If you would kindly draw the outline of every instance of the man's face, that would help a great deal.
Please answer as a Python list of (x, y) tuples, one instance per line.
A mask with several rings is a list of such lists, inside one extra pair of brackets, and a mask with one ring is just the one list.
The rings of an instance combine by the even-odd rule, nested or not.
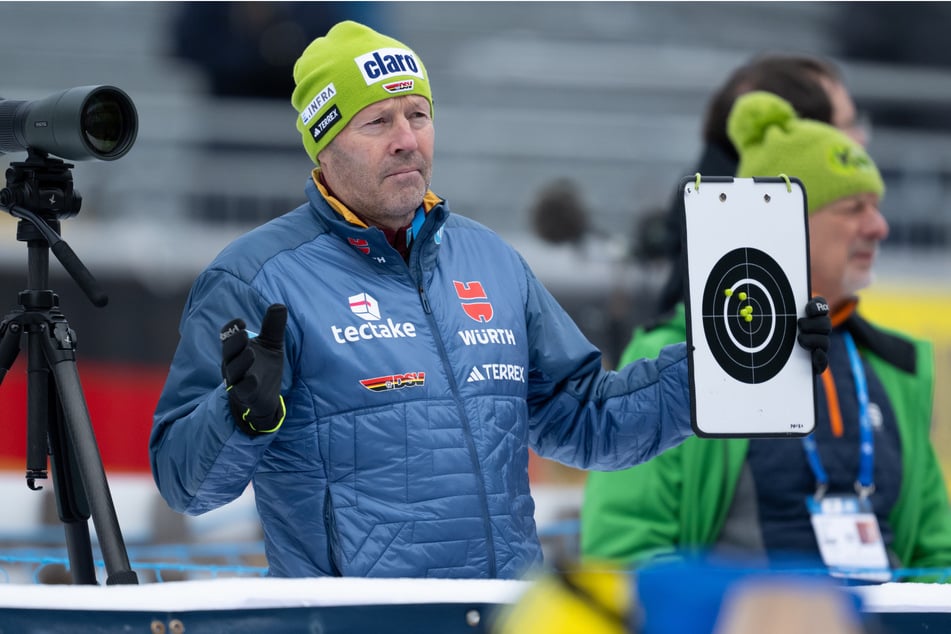
[(877, 253), (879, 243), (887, 237), (889, 229), (885, 219), (878, 209), (879, 199), (877, 195), (868, 193), (840, 199), (828, 204), (811, 214), (809, 218), (810, 260), (813, 292), (826, 298), (833, 307), (853, 296), (857, 291), (871, 284), (873, 277), (872, 269)]
[(333, 194), (351, 210), (369, 223), (396, 229), (409, 224), (415, 211), (421, 203), (431, 181), (434, 140), (434, 130), (429, 101), (417, 94), (387, 99), (362, 109), (318, 156), (322, 175)]

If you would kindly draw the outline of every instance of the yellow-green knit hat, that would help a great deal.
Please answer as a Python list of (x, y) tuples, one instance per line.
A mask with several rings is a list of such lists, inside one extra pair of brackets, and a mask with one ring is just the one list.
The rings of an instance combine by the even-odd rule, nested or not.
[(293, 73), (296, 86), (290, 101), (298, 113), (297, 129), (301, 132), (305, 149), (312, 160), (318, 164), (317, 156), (347, 124), (354, 115), (367, 106), (392, 97), (413, 94), (425, 97), (432, 104), (428, 75), (419, 57), (402, 43), (354, 21), (344, 21), (333, 26), (325, 36), (315, 39), (296, 61)]
[(821, 122), (799, 118), (791, 105), (783, 99), (771, 93), (757, 91), (744, 94), (736, 100), (728, 119), (728, 134), (740, 157), (736, 176), (741, 177), (786, 175), (799, 178), (804, 185), (810, 214), (827, 204), (844, 197), (862, 193), (874, 193), (880, 196), (885, 192), (884, 183), (876, 166), (863, 147), (836, 128)]

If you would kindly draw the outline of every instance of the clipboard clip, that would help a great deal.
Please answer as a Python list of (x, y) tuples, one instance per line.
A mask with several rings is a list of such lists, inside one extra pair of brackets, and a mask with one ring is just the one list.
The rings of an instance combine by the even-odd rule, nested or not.
[(792, 192), (792, 188), (790, 178), (784, 173), (780, 173), (778, 176), (782, 178), (785, 181), (786, 185), (787, 193), (791, 193)]

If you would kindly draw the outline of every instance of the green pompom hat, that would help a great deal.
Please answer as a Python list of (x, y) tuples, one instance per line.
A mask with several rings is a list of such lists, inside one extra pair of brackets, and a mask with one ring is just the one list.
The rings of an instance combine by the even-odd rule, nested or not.
[(317, 156), (347, 124), (353, 116), (368, 105), (393, 97), (413, 94), (425, 97), (433, 108), (428, 74), (418, 55), (400, 42), (354, 21), (344, 21), (333, 26), (325, 36), (315, 39), (303, 52), (296, 62), (293, 73), (296, 86), (290, 101), (298, 113), (297, 129), (301, 132), (304, 146), (309, 157), (319, 165)]
[(784, 175), (799, 178), (805, 187), (809, 214), (838, 199), (858, 194), (873, 193), (881, 197), (885, 190), (884, 182), (875, 164), (862, 146), (835, 127), (817, 121), (799, 118), (793, 108), (788, 102), (772, 93), (756, 91), (740, 96), (736, 101), (728, 118), (728, 134), (740, 156), (736, 176), (743, 177)]

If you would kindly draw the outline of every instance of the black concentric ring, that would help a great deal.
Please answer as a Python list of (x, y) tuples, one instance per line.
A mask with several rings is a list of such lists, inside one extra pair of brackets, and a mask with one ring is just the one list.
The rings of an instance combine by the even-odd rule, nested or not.
[(702, 310), (702, 326), (713, 357), (724, 371), (736, 380), (752, 384), (765, 382), (776, 376), (786, 364), (794, 347), (797, 333), (797, 313), (793, 291), (787, 277), (777, 262), (765, 252), (748, 247), (733, 250), (721, 257), (711, 271), (704, 288)]

